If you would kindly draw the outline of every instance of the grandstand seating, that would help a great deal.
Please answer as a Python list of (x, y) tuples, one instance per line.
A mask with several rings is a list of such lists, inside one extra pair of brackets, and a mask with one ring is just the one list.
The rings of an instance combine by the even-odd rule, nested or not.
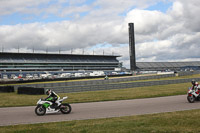
[(200, 61), (191, 61), (189, 62), (136, 62), (136, 66), (137, 66), (139, 70), (148, 70), (161, 71), (169, 69), (172, 70), (183, 70), (189, 68), (192, 70), (193, 69), (200, 69)]
[[(106, 55), (86, 55), (64, 54), (55, 54), (23, 53), (0, 53), (0, 70), (3, 71), (27, 70), (28, 71), (37, 70), (41, 71), (50, 70), (80, 70), (78, 69), (85, 70), (113, 70), (121, 65), (117, 59), (120, 56)], [(136, 62), (136, 67), (137, 65), (138, 70), (153, 71), (162, 71), (170, 69), (171, 70), (175, 70), (194, 69), (200, 69), (200, 61), (194, 61), (192, 62)]]
[(58, 70), (62, 69), (71, 70), (85, 69), (92, 70), (100, 69), (105, 70), (114, 70), (114, 68), (119, 67), (119, 62), (116, 58), (120, 56), (106, 55), (83, 55), (63, 54), (42, 54), (36, 53), (38, 54), (32, 53), (0, 53), (0, 70), (51, 70)]

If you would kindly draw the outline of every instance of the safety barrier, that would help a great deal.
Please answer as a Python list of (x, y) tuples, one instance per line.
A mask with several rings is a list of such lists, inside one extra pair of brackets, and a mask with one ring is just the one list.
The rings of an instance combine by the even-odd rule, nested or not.
[(40, 88), (26, 87), (18, 87), (18, 89), (17, 93), (20, 94), (24, 94), (35, 95), (39, 95), (37, 94), (41, 95), (44, 94), (44, 88)]
[(14, 86), (0, 86), (0, 92), (14, 92)]
[(112, 84), (105, 84), (99, 85), (101, 84), (95, 85), (88, 85), (74, 86), (70, 86), (56, 87), (50, 88), (53, 90), (59, 93), (68, 93), (75, 92), (92, 91), (104, 90), (121, 89), (132, 88), (141, 87), (150, 86), (161, 85), (174, 84), (185, 83), (189, 82), (193, 79), (197, 80), (195, 81), (200, 81), (200, 78), (193, 78), (191, 79), (186, 79), (170, 80), (153, 81), (139, 82), (126, 83)]
[[(45, 84), (37, 84), (35, 87), (42, 87), (46, 89), (51, 89), (59, 93), (67, 93), (74, 92), (91, 91), (106, 90), (117, 89), (121, 89), (132, 88), (139, 87), (150, 86), (159, 85), (174, 84), (185, 83), (189, 82), (193, 79), (197, 81), (200, 81), (200, 78), (188, 78), (190, 79), (186, 79), (168, 80), (162, 80), (152, 81), (136, 82), (118, 83), (109, 83), (109, 82), (102, 84), (98, 84), (80, 85), (68, 85), (56, 83), (57, 84), (47, 84), (46, 83), (44, 87), (43, 85)], [(30, 86), (34, 87), (33, 86), (34, 85), (27, 85), (27, 87)]]
[[(67, 93), (74, 92), (91, 91), (104, 90), (117, 89), (121, 89), (139, 87), (148, 86), (159, 85), (174, 84), (190, 82), (193, 79), (197, 80), (195, 81), (200, 81), (200, 78), (190, 78), (184, 79), (166, 80), (146, 81), (139, 81), (141, 80), (156, 79), (172, 77), (176, 76), (176, 74), (164, 74), (166, 75), (162, 75), (142, 76), (137, 76), (120, 78), (116, 78), (107, 80), (103, 80), (103, 77), (101, 80), (97, 80), (77, 81), (73, 81), (69, 82), (65, 81), (59, 82), (37, 83), (28, 84), (16, 85), (15, 84), (15, 89), (17, 89), (19, 87), (28, 87), (50, 89), (54, 90), (59, 93)], [(197, 72), (185, 72), (181, 73), (177, 73), (183, 75), (187, 75), (198, 74)]]

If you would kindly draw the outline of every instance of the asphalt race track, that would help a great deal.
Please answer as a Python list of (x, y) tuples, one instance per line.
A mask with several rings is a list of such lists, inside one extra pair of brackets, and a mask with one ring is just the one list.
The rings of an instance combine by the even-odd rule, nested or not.
[(190, 103), (187, 100), (186, 95), (180, 95), (178, 96), (174, 96), (154, 98), (139, 99), (129, 100), (111, 101), (105, 102), (81, 103), (75, 104), (71, 104), (72, 108), (72, 112), (69, 114), (62, 114), (61, 112), (55, 113), (50, 113), (43, 116), (37, 116), (34, 111), (35, 107), (36, 106), (22, 107), (14, 107), (0, 108), (0, 126), (12, 125), (25, 124), (41, 123), (54, 122), (63, 121), (80, 120), (91, 119), (104, 118), (115, 117), (135, 115), (148, 114), (158, 113), (165, 112), (171, 112), (176, 111), (196, 109), (200, 109), (200, 102)]

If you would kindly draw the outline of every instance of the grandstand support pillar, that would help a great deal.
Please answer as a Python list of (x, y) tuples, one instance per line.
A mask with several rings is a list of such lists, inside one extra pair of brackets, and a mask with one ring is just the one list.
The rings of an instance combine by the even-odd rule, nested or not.
[(133, 71), (137, 69), (136, 64), (135, 49), (135, 43), (134, 28), (134, 23), (129, 23), (129, 47), (130, 61), (130, 69)]

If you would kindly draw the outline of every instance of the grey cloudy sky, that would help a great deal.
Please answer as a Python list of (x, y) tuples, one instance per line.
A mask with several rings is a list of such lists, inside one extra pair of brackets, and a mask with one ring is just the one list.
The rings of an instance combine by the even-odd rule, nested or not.
[(115, 54), (123, 56), (119, 60), (123, 63), (125, 67), (129, 68), (128, 31), (128, 23), (132, 22), (135, 24), (136, 54), (137, 61), (193, 61), (197, 60), (200, 61), (200, 17), (197, 16), (200, 11), (200, 0), (113, 0), (42, 0), (38, 1), (32, 0), (0, 0), (0, 41), (1, 51), (8, 52), (17, 52), (19, 47), (20, 52), (32, 52), (34, 48), (35, 52), (45, 52), (47, 48), (49, 52), (58, 52), (60, 48), (62, 54), (63, 53), (69, 54), (73, 48), (73, 54), (82, 54), (84, 48), (84, 54), (97, 54), (110, 54)]

